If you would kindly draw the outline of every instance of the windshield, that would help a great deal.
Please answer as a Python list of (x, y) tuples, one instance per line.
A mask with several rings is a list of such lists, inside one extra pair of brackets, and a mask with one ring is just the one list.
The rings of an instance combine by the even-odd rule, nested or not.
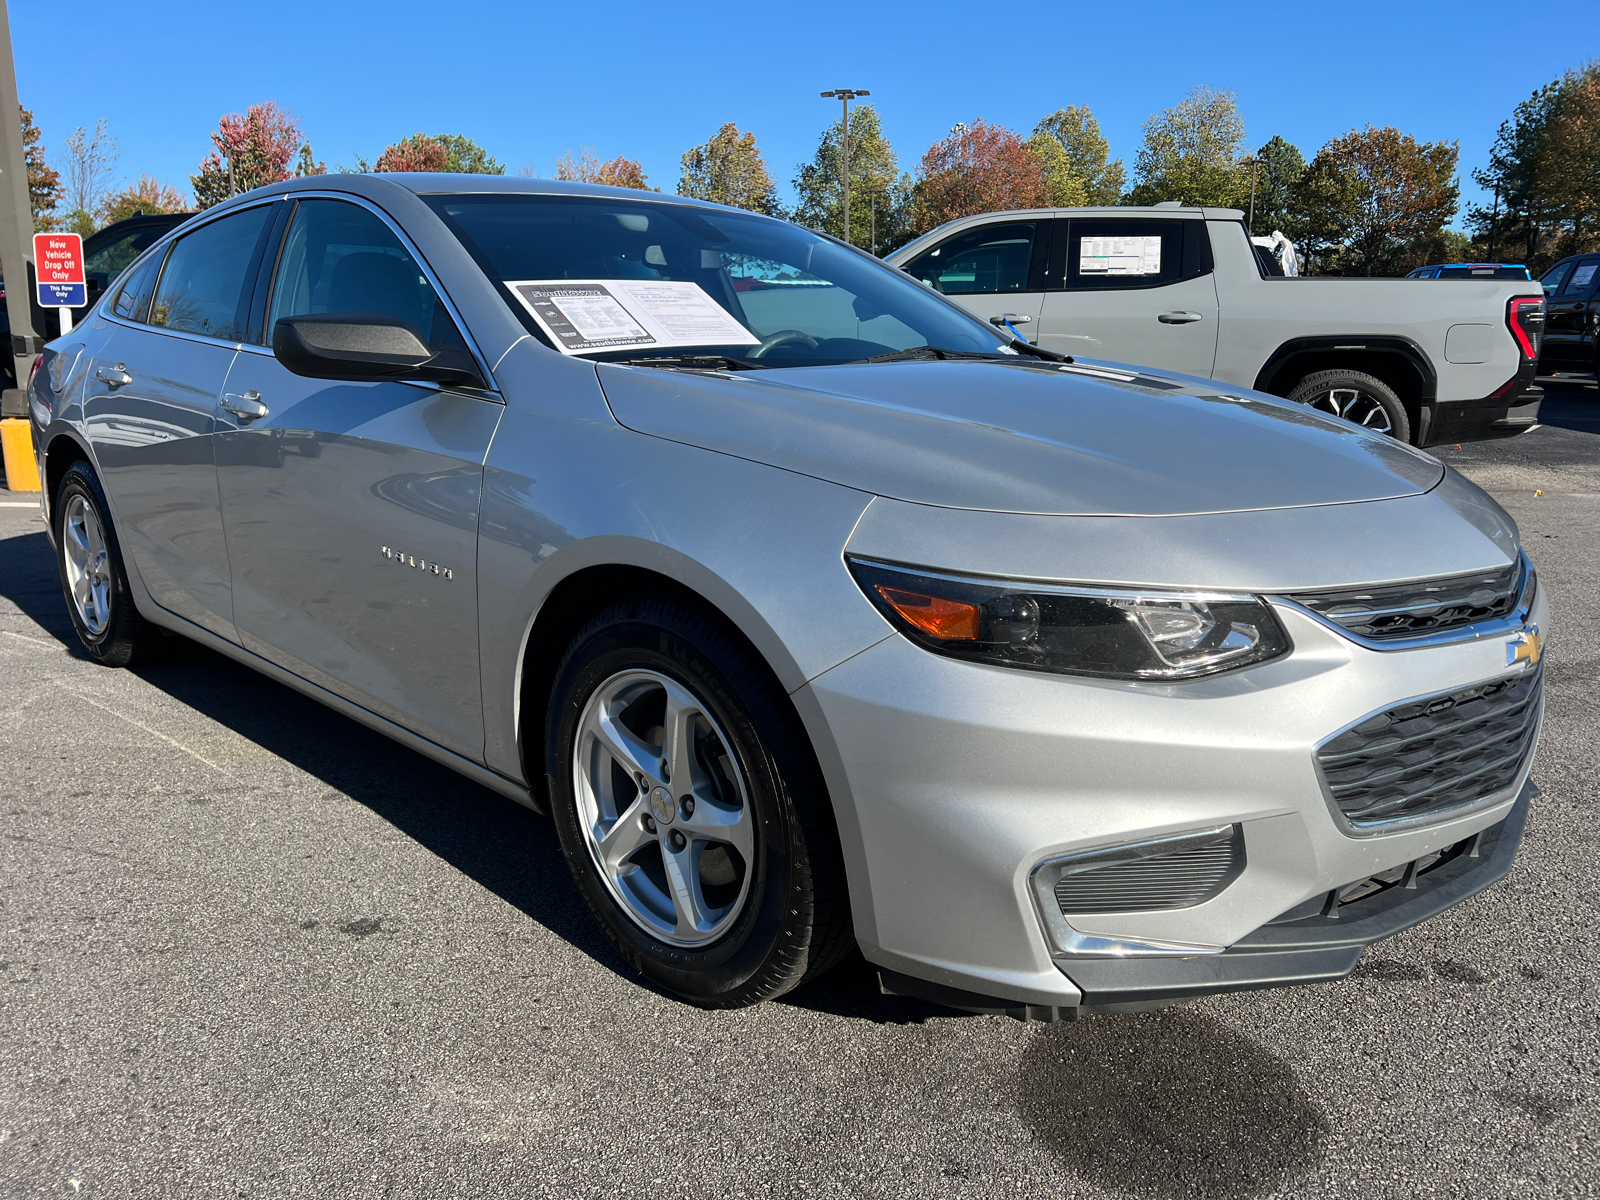
[(1007, 340), (894, 269), (801, 228), (754, 214), (643, 200), (567, 196), (478, 194), (424, 196), (489, 276), (500, 284), (513, 310), (532, 333), (564, 353), (609, 361), (714, 356), (748, 366), (777, 367), (849, 362), (925, 347), (978, 355), (1004, 353)]

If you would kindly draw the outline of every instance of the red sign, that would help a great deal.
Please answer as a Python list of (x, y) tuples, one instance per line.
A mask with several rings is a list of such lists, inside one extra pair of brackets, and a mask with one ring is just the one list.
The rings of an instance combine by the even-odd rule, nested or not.
[(41, 233), (34, 235), (34, 252), (39, 304), (45, 307), (82, 307), (87, 303), (85, 271), (81, 235), (74, 233)]

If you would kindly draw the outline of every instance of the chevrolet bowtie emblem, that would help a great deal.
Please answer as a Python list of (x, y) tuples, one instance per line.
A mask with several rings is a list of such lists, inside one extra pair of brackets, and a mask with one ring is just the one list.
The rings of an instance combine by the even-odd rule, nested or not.
[(1530, 669), (1539, 663), (1542, 651), (1542, 639), (1537, 625), (1530, 625), (1513, 636), (1506, 644), (1506, 660), (1508, 667), (1524, 661)]

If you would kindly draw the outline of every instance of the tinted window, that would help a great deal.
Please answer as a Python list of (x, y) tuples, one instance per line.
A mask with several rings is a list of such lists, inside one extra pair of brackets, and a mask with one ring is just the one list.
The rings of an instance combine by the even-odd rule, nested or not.
[(1135, 220), (1074, 220), (1070, 222), (1065, 250), (1063, 278), (1067, 289), (1124, 288), (1155, 286), (1183, 278), (1184, 226), (1194, 224), (1200, 233), (1205, 232), (1199, 222)]
[(1482, 266), (1465, 265), (1444, 267), (1437, 270), (1435, 277), (1445, 279), (1476, 278), (1525, 279), (1529, 277), (1526, 268), (1511, 266)]
[(230, 341), (244, 340), (245, 311), (248, 301), (246, 282), (256, 247), (273, 206), (260, 205), (210, 223), (178, 240), (168, 255), (151, 310), (150, 324)]
[(944, 294), (997, 294), (1035, 290), (1029, 283), (1041, 222), (1017, 222), (982, 227), (960, 233), (912, 261), (905, 270)]
[(159, 227), (148, 227), (131, 231), (99, 248), (85, 258), (85, 271), (87, 283), (87, 293), (91, 303), (145, 250), (166, 231)]
[(1587, 258), (1576, 265), (1571, 276), (1561, 294), (1565, 296), (1578, 296), (1586, 294), (1593, 289), (1597, 267), (1597, 260)]
[(1542, 288), (1548, 297), (1558, 292), (1570, 273), (1574, 264), (1570, 262), (1559, 263), (1544, 275), (1541, 279)]
[[(570, 352), (617, 358), (709, 352), (748, 361), (752, 366), (789, 367), (849, 361), (924, 345), (993, 353), (1003, 345), (994, 332), (891, 267), (801, 228), (754, 214), (646, 199), (476, 194), (423, 196), (490, 278), (502, 284), (504, 299), (531, 333)], [(652, 310), (675, 323), (665, 339), (635, 328), (628, 305), (658, 284), (671, 284), (656, 290), (674, 304), (684, 300), (691, 317), (681, 321), (663, 308)], [(558, 316), (581, 330), (582, 343), (559, 324)], [(608, 345), (606, 329), (623, 331)], [(627, 281), (612, 293), (608, 281)], [(590, 281), (562, 288), (564, 281)]]
[(279, 318), (328, 313), (380, 313), (404, 320), (434, 346), (464, 347), (464, 342), (424, 272), (393, 231), (376, 215), (357, 204), (318, 199), (298, 203), (281, 252), (265, 330), (266, 341)]
[(156, 278), (162, 264), (164, 256), (158, 253), (146, 261), (124, 281), (118, 294), (112, 305), (112, 313), (129, 320), (141, 322), (145, 320)]

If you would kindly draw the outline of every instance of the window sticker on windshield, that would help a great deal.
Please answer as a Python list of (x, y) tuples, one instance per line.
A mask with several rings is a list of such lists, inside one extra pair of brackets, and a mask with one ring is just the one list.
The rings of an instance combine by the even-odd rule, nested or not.
[(626, 349), (701, 346), (755, 345), (761, 342), (693, 281), (614, 280), (507, 281), (507, 285), (564, 354), (579, 355)]
[(1115, 237), (1107, 236), (1093, 237), (1085, 236), (1080, 239), (1079, 275), (1136, 276), (1159, 275), (1161, 271), (1161, 235), (1147, 236)]
[(1585, 264), (1576, 269), (1567, 291), (1575, 292), (1585, 289), (1591, 282), (1599, 264)]

